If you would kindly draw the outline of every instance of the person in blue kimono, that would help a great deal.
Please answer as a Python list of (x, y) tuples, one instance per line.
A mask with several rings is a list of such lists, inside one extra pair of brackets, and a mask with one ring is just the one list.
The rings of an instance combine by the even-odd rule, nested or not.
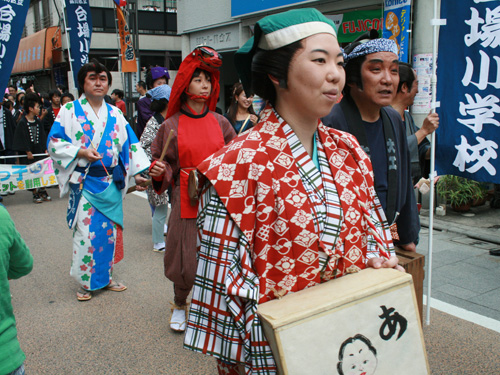
[(84, 301), (92, 299), (92, 291), (106, 289), (119, 292), (125, 290), (126, 286), (113, 280), (113, 266), (123, 258), (123, 247), (119, 246), (123, 223), (122, 201), (127, 191), (129, 178), (133, 176), (138, 190), (145, 190), (138, 185), (147, 180), (139, 175), (148, 168), (150, 163), (135, 134), (117, 107), (105, 103), (104, 98), (111, 84), (111, 75), (105, 66), (94, 60), (81, 68), (78, 74), (78, 82), (81, 94), (79, 99), (66, 104), (61, 110), (49, 133), (47, 149), (53, 160), (62, 196), (69, 192), (69, 201), (67, 219), (69, 227), (73, 230), (73, 259), (70, 273), (80, 284), (80, 289), (77, 293), (77, 300)]

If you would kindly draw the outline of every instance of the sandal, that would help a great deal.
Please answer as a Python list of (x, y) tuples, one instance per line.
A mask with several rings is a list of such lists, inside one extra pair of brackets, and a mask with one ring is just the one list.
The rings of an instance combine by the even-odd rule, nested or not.
[(84, 289), (83, 288), (79, 288), (81, 289), (76, 293), (78, 302), (79, 301), (87, 301), (91, 299), (92, 297), (92, 292)]
[(115, 282), (113, 281), (105, 287), (105, 289), (117, 292), (121, 292), (126, 290), (127, 288), (126, 286), (118, 282)]
[(41, 191), (39, 195), (40, 195), (40, 199), (41, 197), (43, 201), (51, 201), (52, 199), (44, 189), (43, 191)]

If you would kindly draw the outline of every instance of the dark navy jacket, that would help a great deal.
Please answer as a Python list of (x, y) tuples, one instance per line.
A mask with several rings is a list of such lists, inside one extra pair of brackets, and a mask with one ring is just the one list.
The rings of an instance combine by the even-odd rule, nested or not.
[[(413, 242), (417, 245), (420, 225), (417, 206), (411, 178), (411, 172), (410, 159), (405, 128), (399, 113), (390, 107), (385, 107), (381, 109), (381, 114), (383, 121), (390, 121), (394, 134), (398, 169), (396, 181), (396, 187), (391, 187), (396, 191), (394, 195), (390, 194), (388, 200), (393, 198), (393, 205), (395, 209), (393, 214), (385, 212), (393, 217), (386, 217), (390, 225), (395, 220), (397, 224), (399, 239), (395, 244), (407, 244)], [(361, 123), (361, 117), (357, 108), (354, 102), (347, 94), (342, 100), (342, 105), (336, 104), (330, 114), (321, 119), (323, 124), (336, 129), (352, 133), (346, 118), (355, 119)], [(369, 146), (362, 141), (364, 140), (357, 138), (363, 148)], [(351, 113), (346, 115), (345, 110)]]

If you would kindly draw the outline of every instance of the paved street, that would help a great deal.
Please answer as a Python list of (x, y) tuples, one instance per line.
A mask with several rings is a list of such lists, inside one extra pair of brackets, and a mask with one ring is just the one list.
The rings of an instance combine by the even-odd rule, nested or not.
[[(31, 193), (20, 192), (3, 200), (35, 259), (33, 272), (24, 278), (10, 282), (21, 345), (27, 356), (26, 364), (27, 374), (216, 374), (214, 359), (182, 350), (182, 335), (171, 332), (168, 327), (170, 303), (173, 297), (172, 285), (163, 275), (163, 256), (152, 251), (150, 210), (146, 200), (138, 195), (129, 195), (124, 203), (125, 219), (125, 259), (116, 268), (116, 279), (123, 282), (130, 288), (122, 293), (106, 291), (97, 294), (89, 302), (77, 302), (75, 295), (77, 284), (69, 275), (71, 256), (71, 234), (65, 223), (66, 198), (57, 199), (58, 189), (48, 189), (54, 201), (38, 205), (32, 204)], [(500, 374), (500, 259), (488, 255), (488, 244), (466, 242), (469, 237), (451, 232), (435, 231), (433, 287), (432, 298), (440, 302), (431, 311), (431, 325), (423, 327), (430, 366), (433, 374)], [(423, 229), (419, 252), (425, 253), (428, 231)]]

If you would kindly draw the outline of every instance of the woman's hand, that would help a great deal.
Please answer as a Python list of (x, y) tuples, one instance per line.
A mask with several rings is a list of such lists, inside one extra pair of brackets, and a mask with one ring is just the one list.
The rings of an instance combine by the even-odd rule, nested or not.
[(93, 149), (81, 148), (78, 152), (77, 157), (82, 158), (82, 157), (87, 159), (89, 162), (93, 162), (102, 159), (101, 155), (95, 150)]
[(137, 191), (143, 191), (147, 189), (147, 187), (145, 186), (141, 186), (141, 184), (145, 184), (148, 180), (142, 176), (140, 175), (135, 175), (134, 177)]
[(34, 158), (33, 153), (31, 151), (27, 151), (27, 159), (29, 160), (33, 160)]
[(402, 272), (406, 272), (403, 267), (398, 264), (399, 260), (396, 256), (392, 256), (388, 259), (382, 258), (370, 258), (367, 263), (367, 267), (371, 267), (376, 269), (385, 268), (393, 268), (397, 270)]
[(258, 120), (258, 116), (252, 114), (251, 116), (250, 114), (250, 120), (254, 125), (256, 124)]
[(157, 179), (165, 174), (166, 170), (165, 164), (164, 163), (160, 161), (156, 161), (153, 165), (149, 171), (150, 176), (154, 177)]

